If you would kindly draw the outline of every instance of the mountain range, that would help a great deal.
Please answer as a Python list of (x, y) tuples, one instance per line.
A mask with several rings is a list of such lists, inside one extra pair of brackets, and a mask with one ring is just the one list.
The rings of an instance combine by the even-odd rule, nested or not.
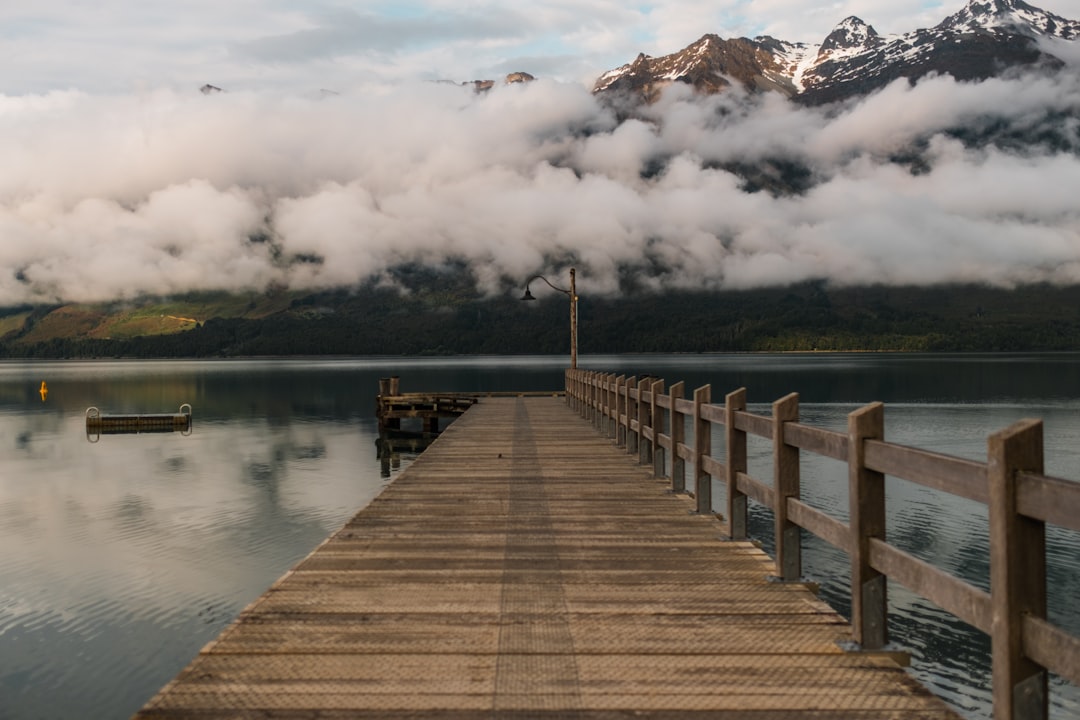
[(598, 95), (628, 96), (648, 102), (656, 100), (663, 88), (674, 83), (686, 83), (703, 93), (717, 93), (737, 84), (750, 92), (775, 91), (805, 105), (821, 105), (868, 94), (900, 78), (914, 80), (933, 73), (949, 74), (959, 80), (974, 80), (997, 76), (1017, 67), (1059, 69), (1065, 62), (1053, 52), (1053, 41), (1073, 41), (1080, 37), (1080, 21), (1066, 19), (1018, 0), (969, 0), (965, 7), (933, 27), (884, 36), (857, 16), (846, 17), (820, 44), (789, 42), (768, 36), (726, 39), (709, 33), (681, 51), (658, 58), (641, 54), (632, 62), (605, 73), (596, 81), (593, 92)]

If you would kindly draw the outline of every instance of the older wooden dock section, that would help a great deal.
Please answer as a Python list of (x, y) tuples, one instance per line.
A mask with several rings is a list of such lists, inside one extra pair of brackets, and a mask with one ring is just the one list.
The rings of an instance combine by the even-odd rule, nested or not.
[(769, 582), (774, 564), (751, 543), (722, 540), (717, 518), (690, 513), (692, 506), (554, 397), (482, 399), (372, 503), (252, 605), (139, 713), (138, 718), (332, 717), (337, 718), (790, 718), (954, 718), (947, 707), (885, 656), (844, 653), (836, 643), (850, 639), (850, 626), (802, 585)]

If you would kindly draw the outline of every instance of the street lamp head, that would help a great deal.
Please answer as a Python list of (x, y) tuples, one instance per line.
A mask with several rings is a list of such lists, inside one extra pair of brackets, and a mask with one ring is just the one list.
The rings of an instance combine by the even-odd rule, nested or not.
[(528, 287), (526, 287), (524, 296), (520, 299), (523, 301), (532, 301), (536, 299), (531, 293)]

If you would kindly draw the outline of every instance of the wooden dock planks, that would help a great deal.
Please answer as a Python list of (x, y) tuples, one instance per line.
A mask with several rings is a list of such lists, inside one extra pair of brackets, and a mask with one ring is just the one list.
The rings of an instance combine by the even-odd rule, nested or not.
[(689, 499), (675, 495), (555, 398), (483, 398), (362, 512), (277, 583), (138, 713), (137, 718), (199, 717), (468, 718), (818, 718), (954, 718), (953, 712), (889, 660), (881, 656), (844, 654), (836, 642), (850, 639), (850, 626), (802, 586), (769, 583), (773, 563), (752, 544), (721, 541), (716, 518), (692, 514)]

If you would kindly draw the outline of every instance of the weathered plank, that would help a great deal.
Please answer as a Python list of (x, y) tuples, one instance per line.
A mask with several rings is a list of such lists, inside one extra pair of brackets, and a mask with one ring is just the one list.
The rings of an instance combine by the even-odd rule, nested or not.
[(637, 459), (614, 449), (611, 441), (579, 419), (558, 399), (484, 399), (455, 423), (380, 496), (258, 599), (136, 717), (431, 718), (704, 718), (884, 718), (954, 718), (946, 706), (885, 657), (844, 654), (837, 643), (851, 639), (851, 627), (803, 586), (767, 582), (773, 562), (751, 543), (722, 541), (723, 528), (713, 514), (692, 514), (690, 500), (667, 490)]

